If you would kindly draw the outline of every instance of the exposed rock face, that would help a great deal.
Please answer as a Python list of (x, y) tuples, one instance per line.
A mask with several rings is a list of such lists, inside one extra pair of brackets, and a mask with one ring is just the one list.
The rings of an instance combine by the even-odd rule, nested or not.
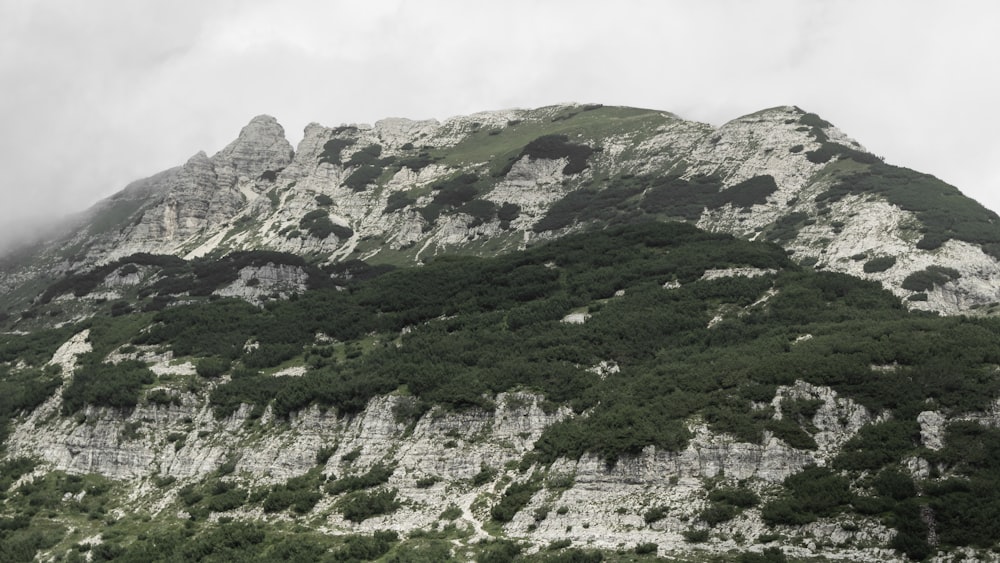
[[(394, 468), (386, 486), (396, 489), (405, 505), (395, 512), (353, 524), (333, 509), (338, 498), (327, 494), (311, 512), (323, 517), (325, 531), (351, 533), (390, 529), (404, 533), (434, 526), (444, 506), (460, 508), (459, 527), (469, 529), (471, 542), (490, 537), (483, 527), (508, 483), (541, 476), (542, 484), (526, 505), (503, 528), (506, 535), (540, 546), (570, 538), (574, 545), (613, 549), (650, 542), (658, 544), (661, 553), (689, 552), (692, 548), (684, 534), (699, 526), (700, 513), (710, 505), (706, 491), (713, 486), (742, 484), (766, 499), (784, 479), (810, 465), (826, 465), (863, 425), (883, 419), (830, 389), (800, 381), (778, 388), (770, 406), (779, 419), (786, 400), (812, 400), (819, 404), (807, 422), (818, 446), (815, 450), (798, 450), (769, 435), (758, 445), (711, 432), (697, 417), (687, 422), (693, 437), (682, 451), (664, 451), (650, 445), (639, 455), (621, 458), (612, 466), (596, 455), (558, 459), (550, 467), (523, 467), (521, 462), (547, 427), (574, 414), (568, 408), (542, 409), (543, 397), (519, 391), (497, 395), (494, 409), (452, 412), (435, 409), (414, 419), (406, 416), (414, 398), (402, 395), (377, 396), (357, 415), (346, 417), (311, 406), (285, 420), (276, 420), (269, 410), (260, 415), (245, 404), (228, 418), (215, 418), (204, 390), (198, 393), (162, 388), (177, 400), (163, 407), (144, 402), (131, 411), (87, 407), (81, 416), (63, 417), (60, 391), (33, 412), (16, 420), (7, 444), (9, 456), (34, 456), (47, 467), (77, 474), (96, 473), (129, 484), (130, 503), (154, 513), (170, 508), (179, 488), (207, 477), (225, 464), (235, 464), (228, 479), (252, 488), (281, 483), (319, 466), (326, 475), (360, 475), (378, 463)], [(853, 515), (847, 524), (825, 519), (802, 527), (781, 526), (779, 532), (790, 540), (781, 546), (788, 555), (860, 561), (902, 561), (900, 553), (870, 546), (888, 544), (894, 532), (877, 519)], [(697, 550), (721, 555), (742, 546), (737, 540), (776, 532), (762, 520), (760, 510), (747, 509), (713, 533)], [(107, 360), (139, 359), (155, 365), (158, 374), (190, 374), (192, 366), (174, 362), (169, 354), (158, 356), (155, 347), (140, 347), (130, 352), (114, 352)], [(84, 330), (58, 349), (50, 361), (71, 378), (78, 356), (91, 350)], [(947, 420), (938, 412), (920, 413), (921, 439), (926, 447), (939, 450)], [(997, 427), (1000, 407), (962, 417)], [(926, 461), (915, 457), (906, 464), (916, 476), (930, 470)], [(645, 514), (656, 506), (663, 515), (650, 522)], [(261, 519), (260, 507), (241, 516)], [(606, 365), (597, 368), (613, 374), (618, 366)], [(472, 481), (486, 470), (491, 472), (486, 480)], [(164, 490), (162, 483), (169, 477), (177, 480)]]
[(262, 267), (247, 267), (240, 270), (238, 279), (227, 287), (217, 290), (215, 294), (226, 297), (238, 297), (253, 302), (260, 301), (268, 296), (277, 294), (286, 299), (291, 294), (298, 293), (306, 289), (306, 283), (308, 276), (301, 268), (296, 266), (268, 264)]
[[(125, 226), (100, 238), (92, 244), (86, 258), (89, 263), (103, 263), (139, 252), (158, 254), (179, 254), (194, 241), (213, 235), (223, 227), (269, 184), (268, 177), (273, 181), (276, 174), (291, 162), (294, 152), (285, 137), (284, 130), (272, 116), (257, 116), (243, 129), (237, 139), (210, 158), (203, 152), (196, 153), (181, 167), (172, 171), (168, 176), (130, 186), (122, 195), (135, 200), (139, 208)], [(122, 197), (114, 196), (107, 205), (121, 205)]]
[[(412, 502), (397, 512), (355, 524), (331, 514), (326, 525), (334, 531), (370, 531), (389, 528), (404, 532), (433, 525), (442, 507), (456, 503), (465, 513), (462, 524), (482, 533), (482, 524), (489, 520), (488, 506), (475, 503), (477, 498), (498, 498), (504, 477), (522, 480), (515, 466), (546, 427), (570, 414), (564, 410), (547, 413), (540, 408), (539, 397), (521, 392), (498, 395), (496, 410), (449, 413), (431, 411), (416, 421), (396, 419), (395, 411), (408, 397), (376, 397), (361, 414), (347, 419), (311, 407), (286, 421), (275, 421), (267, 414), (255, 423), (247, 406), (225, 420), (216, 420), (204, 400), (185, 393), (180, 406), (140, 406), (130, 413), (88, 408), (85, 421), (58, 417), (58, 396), (18, 424), (9, 442), (10, 455), (35, 455), (57, 468), (73, 473), (94, 473), (134, 482), (135, 501), (153, 509), (167, 506), (162, 490), (147, 486), (151, 477), (176, 477), (177, 487), (203, 477), (235, 459), (238, 479), (257, 485), (283, 482), (315, 467), (319, 449), (336, 447), (323, 469), (330, 474), (362, 473), (378, 462), (396, 467), (387, 485), (398, 489), (401, 497)], [(602, 459), (588, 454), (579, 460), (560, 459), (548, 471), (548, 482), (505, 528), (507, 534), (541, 545), (570, 537), (576, 544), (609, 549), (651, 541), (668, 551), (689, 549), (682, 534), (707, 504), (703, 482), (707, 479), (752, 483), (760, 491), (811, 464), (821, 463), (830, 451), (800, 452), (771, 437), (762, 445), (742, 443), (693, 423), (694, 438), (686, 449), (675, 453), (648, 447), (640, 456), (622, 459), (610, 469)], [(826, 389), (800, 383), (782, 392), (823, 397), (825, 403), (814, 419), (829, 444), (846, 442), (863, 416), (857, 413), (846, 425), (828, 420), (859, 409)], [(874, 522), (844, 536), (842, 528), (814, 526), (800, 533), (816, 539), (839, 537), (839, 544), (861, 543), (888, 534)], [(758, 514), (747, 513), (730, 524), (731, 531), (752, 538), (767, 531)], [(855, 560), (895, 559), (892, 553), (823, 548), (824, 555)], [(643, 513), (652, 506), (664, 506), (668, 515), (651, 527), (643, 523)], [(468, 481), (486, 467), (498, 471), (486, 484), (475, 486)], [(73, 350), (80, 351), (78, 337), (56, 356), (59, 361), (71, 362)], [(733, 548), (732, 540), (705, 543), (703, 549), (723, 551)], [(531, 515), (539, 508), (551, 513), (539, 523)], [(417, 486), (418, 479), (439, 479), (432, 487)], [(322, 513), (334, 500), (326, 498), (315, 510)], [(806, 546), (797, 553), (816, 554)]]
[[(173, 254), (190, 259), (233, 250), (267, 249), (312, 256), (330, 262), (355, 259), (392, 263), (417, 263), (442, 252), (489, 254), (515, 249), (594, 225), (572, 219), (557, 229), (539, 228), (539, 221), (553, 213), (573, 213), (566, 196), (613, 187), (618, 179), (640, 176), (718, 179), (723, 193), (746, 181), (769, 175), (776, 189), (747, 204), (705, 205), (700, 214), (685, 215), (703, 229), (754, 239), (766, 238), (785, 221), (800, 219), (780, 241), (801, 263), (876, 280), (918, 309), (960, 314), (1000, 301), (1000, 263), (977, 244), (951, 239), (936, 249), (919, 248), (922, 225), (916, 212), (905, 210), (878, 194), (850, 194), (824, 205), (816, 197), (867, 165), (836, 156), (826, 161), (809, 156), (830, 141), (863, 154), (863, 147), (833, 126), (804, 125), (807, 114), (792, 106), (771, 108), (713, 127), (663, 112), (569, 104), (529, 110), (502, 110), (452, 118), (442, 122), (389, 118), (370, 125), (308, 126), (296, 152), (291, 148), (280, 125), (270, 116), (255, 116), (232, 143), (211, 157), (199, 152), (184, 165), (133, 184), (84, 215), (73, 233), (47, 247), (31, 265), (0, 274), (0, 287), (10, 289), (45, 272), (77, 271), (135, 253)], [(570, 158), (559, 153), (525, 154), (526, 145), (544, 135), (565, 135), (565, 142), (592, 150), (582, 168), (566, 173)], [(957, 269), (959, 276), (918, 295), (902, 287), (903, 279), (932, 265)], [(448, 201), (440, 192), (444, 182), (464, 174), (476, 176), (475, 194)], [(323, 207), (332, 223), (344, 228), (334, 233), (303, 228), (303, 217)], [(882, 271), (865, 271), (868, 259), (895, 256), (896, 262)], [(623, 202), (608, 201), (608, 211), (634, 209), (644, 193)], [(478, 213), (463, 206), (474, 196)]]
[(283, 127), (271, 116), (261, 115), (252, 119), (248, 125), (242, 129), (237, 139), (224, 148), (212, 157), (220, 188), (230, 188), (242, 184), (250, 183), (258, 179), (267, 171), (278, 173), (290, 163), (294, 154), (293, 148), (286, 139)]

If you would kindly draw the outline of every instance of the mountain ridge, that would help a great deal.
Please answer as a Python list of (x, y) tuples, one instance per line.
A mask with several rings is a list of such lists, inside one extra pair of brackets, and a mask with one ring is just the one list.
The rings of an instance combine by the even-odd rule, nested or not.
[[(505, 110), (454, 117), (443, 122), (388, 118), (371, 125), (309, 126), (295, 151), (275, 118), (264, 115), (253, 118), (234, 141), (211, 157), (199, 152), (181, 166), (137, 182), (93, 207), (73, 234), (47, 245), (38, 255), (44, 264), (33, 273), (5, 271), (0, 284), (9, 291), (45, 270), (70, 273), (138, 253), (171, 254), (189, 259), (234, 250), (268, 249), (303, 255), (324, 263), (356, 259), (391, 264), (419, 263), (423, 257), (444, 251), (480, 253), (515, 248), (592, 226), (639, 217), (682, 218), (708, 230), (777, 241), (796, 253), (799, 262), (880, 281), (914, 307), (951, 314), (986, 310), (1000, 300), (1000, 263), (984, 249), (1000, 248), (1000, 227), (994, 214), (932, 177), (914, 174), (901, 180), (904, 195), (909, 182), (928, 192), (951, 190), (969, 204), (929, 226), (927, 219), (937, 202), (901, 201), (896, 192), (853, 191), (843, 185), (864, 174), (885, 176), (897, 173), (829, 123), (792, 105), (767, 108), (714, 127), (655, 110), (572, 104), (525, 110)], [(905, 280), (930, 267), (950, 268), (960, 274), (919, 292), (902, 287)], [(880, 272), (865, 264), (888, 255), (897, 260)], [(585, 147), (588, 153), (571, 168), (568, 154)], [(539, 139), (550, 139), (547, 147), (531, 145)]]

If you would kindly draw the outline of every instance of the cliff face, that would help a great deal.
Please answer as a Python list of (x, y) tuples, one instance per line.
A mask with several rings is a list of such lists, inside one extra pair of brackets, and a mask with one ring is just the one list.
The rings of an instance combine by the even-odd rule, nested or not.
[[(11, 289), (44, 271), (77, 272), (136, 253), (172, 254), (190, 259), (235, 250), (267, 249), (317, 257), (328, 262), (356, 259), (397, 264), (415, 263), (442, 252), (489, 255), (612, 221), (686, 219), (705, 229), (782, 243), (802, 264), (877, 280), (916, 308), (952, 314), (979, 310), (1000, 300), (1000, 264), (989, 248), (1000, 239), (997, 217), (971, 201), (958, 212), (939, 208), (957, 198), (934, 199), (954, 188), (918, 174), (903, 180), (854, 141), (822, 119), (792, 107), (778, 107), (741, 117), (716, 128), (652, 110), (571, 105), (481, 113), (440, 122), (385, 119), (372, 126), (308, 126), (297, 151), (292, 150), (280, 125), (269, 116), (255, 117), (232, 143), (211, 158), (200, 152), (181, 167), (135, 184), (95, 207), (68, 241), (59, 241), (25, 268), (4, 272), (2, 284)], [(929, 268), (954, 269), (958, 274), (916, 290), (904, 280)], [(909, 187), (842, 192), (843, 187), (868, 174)], [(717, 194), (693, 192), (672, 179), (707, 182)], [(870, 260), (895, 257), (893, 264), (872, 267)], [(474, 177), (468, 185), (449, 184), (464, 175)], [(661, 192), (657, 184), (674, 181), (673, 191)]]
[[(543, 397), (528, 393), (503, 393), (495, 397), (495, 409), (451, 412), (436, 408), (415, 418), (409, 414), (414, 398), (403, 395), (377, 396), (361, 413), (348, 417), (311, 407), (283, 421), (245, 405), (228, 418), (215, 419), (206, 399), (207, 389), (194, 393), (165, 388), (175, 400), (167, 405), (142, 404), (129, 412), (90, 407), (72, 417), (62, 417), (60, 393), (16, 422), (7, 443), (9, 457), (28, 456), (43, 460), (47, 471), (100, 475), (127, 484), (129, 506), (156, 514), (172, 505), (185, 486), (218, 474), (228, 464), (226, 481), (250, 488), (279, 485), (318, 469), (331, 478), (363, 474), (378, 466), (391, 468), (384, 485), (396, 490), (403, 506), (391, 514), (352, 523), (333, 509), (340, 499), (336, 494), (324, 497), (309, 511), (329, 533), (359, 533), (390, 529), (406, 534), (437, 527), (442, 507), (454, 506), (462, 512), (457, 521), (469, 543), (490, 537), (483, 526), (491, 526), (491, 510), (509, 483), (538, 483), (526, 504), (502, 527), (505, 534), (541, 547), (556, 540), (603, 549), (654, 542), (664, 554), (693, 549), (685, 535), (707, 506), (710, 489), (741, 485), (766, 496), (786, 478), (814, 465), (825, 466), (864, 425), (887, 419), (826, 388), (800, 382), (779, 388), (771, 403), (777, 420), (788, 400), (811, 400), (817, 405), (807, 423), (813, 426), (817, 449), (800, 450), (769, 434), (762, 444), (743, 443), (728, 435), (713, 433), (695, 418), (688, 425), (694, 436), (682, 451), (666, 451), (649, 446), (639, 455), (623, 457), (612, 465), (594, 454), (575, 460), (562, 458), (547, 467), (521, 462), (547, 427), (574, 414), (566, 408), (543, 408)], [(876, 519), (853, 516), (800, 526), (781, 526), (786, 554), (858, 561), (904, 560), (898, 553), (882, 548), (895, 533)], [(739, 548), (744, 540), (774, 532), (755, 510), (747, 510), (712, 532), (698, 550), (723, 554)], [(191, 376), (194, 366), (141, 349), (124, 355), (114, 353), (109, 361), (144, 358), (162, 378)], [(90, 351), (86, 331), (68, 340), (51, 360), (70, 379), (79, 354)], [(930, 410), (920, 415), (922, 441), (927, 448), (940, 449), (945, 418)], [(965, 416), (986, 425), (1000, 425), (996, 412)], [(926, 471), (927, 461), (915, 457), (908, 462), (915, 472)], [(268, 518), (258, 507), (241, 514), (245, 518)], [(662, 510), (662, 516), (650, 521), (651, 508)]]

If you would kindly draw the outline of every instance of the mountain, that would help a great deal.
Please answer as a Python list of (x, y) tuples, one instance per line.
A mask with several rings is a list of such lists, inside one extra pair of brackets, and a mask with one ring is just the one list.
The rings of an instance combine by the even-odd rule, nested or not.
[(392, 119), (368, 126), (310, 127), (295, 153), (274, 118), (258, 116), (224, 150), (134, 183), (81, 216), (57, 238), (8, 258), (3, 270), (7, 332), (0, 334), (0, 560), (494, 561), (715, 560), (723, 561), (989, 559), (999, 547), (1000, 320), (992, 315), (997, 287), (997, 216), (933, 177), (887, 165), (817, 116), (789, 106), (765, 110), (715, 128), (652, 110), (572, 105), (485, 113), (436, 123)]
[[(40, 292), (64, 275), (81, 273), (141, 253), (185, 258), (217, 257), (233, 251), (273, 250), (306, 257), (310, 263), (326, 265), (360, 260), (373, 265), (412, 266), (444, 252), (490, 256), (593, 227), (646, 220), (683, 220), (707, 230), (780, 243), (803, 265), (879, 281), (914, 308), (952, 314), (988, 310), (1000, 301), (1000, 226), (997, 215), (934, 177), (886, 164), (819, 117), (793, 107), (779, 107), (744, 116), (716, 128), (659, 111), (592, 105), (565, 105), (537, 109), (488, 112), (438, 122), (386, 119), (372, 126), (308, 127), (297, 151), (292, 150), (279, 123), (267, 116), (254, 117), (235, 141), (210, 158), (199, 152), (184, 165), (136, 182), (86, 212), (70, 231), (2, 269), (0, 286), (9, 297), (0, 305), (11, 317), (51, 314), (31, 306)], [(271, 288), (265, 283), (253, 292), (264, 295)], [(109, 299), (116, 291), (97, 292)]]

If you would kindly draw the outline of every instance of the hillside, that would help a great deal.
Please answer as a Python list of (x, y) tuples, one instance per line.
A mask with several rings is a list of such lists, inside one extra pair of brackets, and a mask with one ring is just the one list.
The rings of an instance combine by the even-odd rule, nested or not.
[[(869, 281), (797, 267), (778, 246), (746, 242), (679, 224), (648, 223), (568, 237), (496, 258), (439, 258), (424, 266), (351, 282), (346, 289), (318, 289), (259, 308), (225, 297), (153, 312), (94, 318), (78, 325), (3, 338), (5, 416), (8, 420), (4, 545), (28, 554), (37, 548), (60, 557), (82, 552), (114, 560), (189, 558), (200, 549), (208, 559), (287, 560), (291, 549), (336, 560), (357, 541), (407, 560), (439, 560), (449, 549), (457, 560), (556, 544), (527, 559), (610, 556), (618, 549), (688, 559), (777, 549), (790, 557), (883, 560), (994, 547), (996, 512), (996, 441), (1000, 321), (909, 313), (894, 296)], [(234, 546), (220, 537), (242, 537)]]
[(997, 560), (1000, 504), (1000, 320), (991, 314), (996, 285), (995, 215), (930, 176), (884, 164), (820, 118), (792, 107), (766, 110), (714, 128), (660, 112), (595, 105), (485, 113), (440, 123), (387, 120), (373, 126), (311, 127), (294, 153), (273, 118), (256, 117), (226, 149), (136, 183), (92, 209), (58, 239), (8, 258), (4, 269), (6, 330), (0, 338), (0, 561), (810, 561)]

